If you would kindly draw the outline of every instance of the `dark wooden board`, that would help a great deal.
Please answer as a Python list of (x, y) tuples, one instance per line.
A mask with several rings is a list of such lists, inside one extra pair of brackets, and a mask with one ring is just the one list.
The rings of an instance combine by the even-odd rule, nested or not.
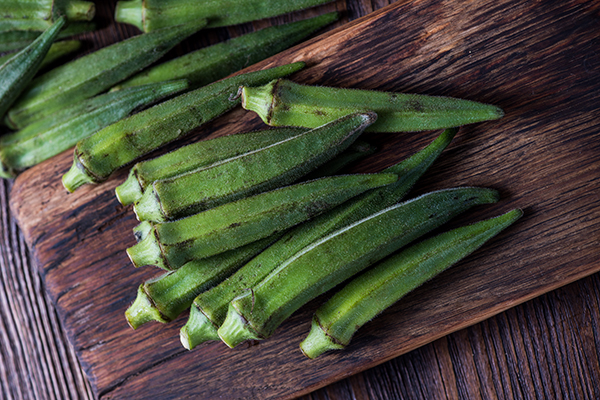
[[(541, 294), (599, 270), (597, 251), (600, 237), (599, 212), (600, 139), (599, 135), (600, 57), (597, 52), (600, 34), (597, 3), (580, 1), (527, 2), (511, 0), (446, 1), (418, 0), (399, 2), (273, 58), (252, 69), (299, 60), (309, 61), (309, 67), (292, 78), (298, 82), (451, 96), (498, 104), (507, 114), (499, 121), (464, 127), (439, 162), (420, 183), (414, 193), (458, 185), (491, 186), (502, 191), (501, 203), (479, 208), (450, 224), (449, 228), (522, 206), (526, 217), (470, 257), (410, 295), (361, 330), (346, 351), (331, 353), (310, 362), (299, 353), (298, 345), (309, 330), (310, 316), (319, 302), (307, 304), (266, 341), (230, 350), (220, 343), (207, 343), (189, 353), (179, 345), (178, 330), (186, 316), (169, 325), (150, 324), (132, 332), (122, 316), (141, 281), (158, 273), (151, 269), (133, 269), (123, 249), (135, 243), (130, 229), (137, 223), (130, 209), (118, 205), (112, 189), (126, 177), (125, 169), (103, 185), (83, 188), (68, 196), (60, 184), (60, 177), (71, 165), (70, 151), (24, 173), (16, 181), (11, 194), (11, 206), (44, 277), (47, 289), (96, 393), (101, 398), (291, 398), (380, 363)], [(368, 136), (381, 150), (353, 170), (357, 172), (374, 171), (398, 161), (427, 144), (437, 132), (415, 134)], [(197, 139), (260, 128), (261, 122), (250, 113), (238, 109), (195, 133)]]

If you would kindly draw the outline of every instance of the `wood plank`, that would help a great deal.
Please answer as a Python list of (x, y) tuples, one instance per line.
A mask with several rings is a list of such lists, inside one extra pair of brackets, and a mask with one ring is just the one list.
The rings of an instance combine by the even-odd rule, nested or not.
[[(182, 317), (170, 326), (149, 325), (132, 333), (122, 316), (140, 281), (157, 273), (148, 269), (133, 270), (123, 250), (134, 243), (130, 229), (136, 224), (132, 211), (118, 205), (111, 190), (127, 175), (123, 170), (103, 186), (83, 188), (68, 197), (60, 184), (60, 175), (70, 167), (71, 155), (67, 152), (23, 174), (15, 183), (11, 196), (12, 208), (41, 269), (49, 292), (97, 395), (108, 398), (177, 397), (183, 394), (193, 397), (276, 398), (296, 396), (382, 362), (560, 286), (597, 271), (599, 149), (598, 124), (599, 63), (593, 45), (599, 40), (594, 3), (548, 1), (543, 7), (514, 0), (461, 2), (419, 0), (399, 3), (267, 61), (258, 67), (308, 59), (311, 67), (293, 77), (297, 82), (454, 96), (501, 105), (507, 113), (502, 120), (463, 128), (452, 146), (417, 188), (416, 193), (456, 185), (478, 185), (499, 188), (504, 196), (499, 205), (479, 208), (451, 226), (494, 215), (516, 206), (525, 208), (526, 217), (479, 252), (406, 298), (357, 334), (347, 351), (328, 354), (314, 361), (305, 360), (296, 347), (308, 330), (310, 315), (319, 302), (308, 304), (280, 328), (273, 338), (254, 346), (230, 350), (218, 343), (205, 344), (191, 353), (180, 348), (177, 329), (186, 321)], [(372, 135), (369, 139), (381, 146), (381, 152), (357, 166), (356, 171), (376, 171), (401, 159), (425, 145), (436, 133), (396, 135)], [(237, 110), (196, 133), (198, 139), (258, 128), (260, 122), (251, 114)]]

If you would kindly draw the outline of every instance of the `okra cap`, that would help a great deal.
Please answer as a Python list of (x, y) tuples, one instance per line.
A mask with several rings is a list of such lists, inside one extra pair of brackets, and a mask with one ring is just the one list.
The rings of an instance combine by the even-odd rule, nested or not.
[(320, 324), (315, 314), (312, 321), (311, 330), (305, 340), (301, 342), (300, 347), (301, 350), (308, 358), (313, 359), (327, 351), (332, 350), (340, 350), (344, 348), (344, 346), (338, 343), (325, 333)]
[(126, 251), (130, 259), (136, 268), (148, 265), (153, 265), (166, 270), (170, 270), (168, 267), (161, 250), (161, 247), (153, 227), (148, 234), (134, 246), (126, 249)]
[(143, 13), (142, 9), (143, 5), (142, 0), (131, 0), (127, 1), (118, 1), (116, 5), (115, 15), (114, 17), (116, 22), (134, 25), (138, 28), (143, 31)]
[(165, 323), (169, 322), (170, 320), (164, 317), (154, 305), (145, 292), (142, 285), (139, 286), (137, 296), (131, 306), (126, 310), (125, 315), (129, 325), (134, 329), (136, 329), (147, 322), (154, 321)]
[(120, 185), (115, 188), (115, 194), (119, 202), (123, 205), (128, 205), (133, 203), (141, 197), (143, 193), (142, 188), (136, 176), (134, 169), (132, 168), (129, 174), (127, 179)]
[(228, 347), (233, 348), (239, 344), (247, 340), (260, 340), (265, 339), (252, 330), (245, 318), (238, 313), (234, 306), (230, 304), (226, 318), (222, 325), (218, 330), (218, 334), (220, 338)]
[(217, 329), (204, 313), (194, 305), (192, 305), (187, 323), (180, 329), (180, 339), (182, 344), (186, 349), (191, 350), (198, 345), (207, 341), (215, 341), (220, 340), (219, 336), (217, 333)]

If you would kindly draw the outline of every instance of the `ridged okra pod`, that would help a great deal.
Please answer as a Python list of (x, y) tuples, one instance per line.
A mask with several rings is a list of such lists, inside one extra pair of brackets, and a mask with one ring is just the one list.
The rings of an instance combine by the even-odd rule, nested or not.
[(206, 85), (218, 80), (280, 52), (299, 42), (317, 30), (333, 22), (338, 18), (338, 14), (334, 12), (308, 19), (277, 26), (273, 26), (250, 33), (195, 51), (146, 69), (116, 86), (113, 90), (144, 84), (161, 81), (177, 79), (187, 79), (192, 89)]
[(36, 120), (41, 119), (64, 107), (93, 96), (110, 88), (115, 84), (156, 61), (177, 44), (203, 27), (206, 21), (200, 21), (196, 23), (176, 27), (147, 34), (139, 35), (103, 48), (53, 69), (35, 78), (9, 111), (5, 123), (11, 127), (20, 129)]
[[(40, 64), (39, 69), (42, 69), (53, 63), (55, 61), (78, 50), (81, 46), (81, 42), (77, 40), (66, 40), (64, 41), (54, 42), (49, 49), (47, 53)], [(16, 54), (7, 54), (0, 57), (0, 65), (6, 62)]]
[(405, 160), (384, 170), (383, 172), (398, 174), (398, 181), (386, 186), (368, 191), (315, 218), (288, 231), (283, 237), (245, 265), (233, 275), (220, 284), (196, 297), (191, 308), (189, 320), (181, 330), (180, 338), (185, 348), (190, 349), (207, 340), (219, 340), (217, 330), (225, 319), (229, 303), (235, 298), (255, 286), (279, 265), (305, 247), (328, 234), (377, 212), (400, 201), (452, 140), (457, 129), (449, 129), (444, 132), (427, 147)]
[(206, 123), (238, 105), (240, 101), (236, 96), (240, 85), (260, 85), (273, 79), (293, 73), (304, 67), (304, 63), (298, 62), (255, 72), (234, 76), (184, 94), (150, 108), (109, 126), (78, 143), (75, 150), (73, 167), (63, 176), (63, 186), (72, 192), (85, 183), (99, 183), (105, 181), (114, 171), (171, 142), (185, 135), (194, 129)]
[[(38, 31), (11, 31), (1, 32), (0, 30), (0, 52), (7, 52), (19, 50), (26, 47), (37, 38), (42, 33)], [(69, 37), (78, 34), (86, 32), (90, 32), (96, 29), (96, 25), (94, 23), (84, 22), (79, 22), (77, 23), (70, 23), (61, 30), (57, 37), (57, 40)]]
[(233, 273), (242, 265), (270, 244), (275, 238), (266, 238), (239, 248), (212, 257), (190, 261), (177, 270), (165, 273), (157, 278), (151, 279), (140, 285), (135, 301), (124, 313), (131, 328), (136, 329), (143, 324), (152, 320), (163, 323), (167, 323), (175, 319), (184, 311), (189, 308), (193, 300), (198, 294), (219, 283)]
[(348, 148), (367, 126), (376, 120), (376, 115), (372, 113), (346, 116), (335, 121), (257, 150), (249, 152), (206, 168), (168, 179), (156, 181), (146, 189), (139, 201), (135, 203), (134, 210), (140, 221), (147, 220), (159, 222), (181, 218), (233, 201), (292, 183), (304, 175)]
[(177, 269), (190, 260), (207, 257), (240, 247), (244, 245), (282, 231), (313, 217), (369, 189), (394, 182), (398, 176), (391, 174), (370, 174), (365, 175), (349, 175), (325, 178), (281, 188), (249, 197), (208, 210), (176, 221), (152, 224), (152, 229), (142, 241), (126, 250), (134, 266), (153, 265), (169, 270)]
[(71, 0), (0, 0), (0, 32), (19, 30), (24, 31), (43, 31), (47, 29), (63, 15), (69, 21), (91, 21), (95, 14), (95, 4), (89, 1)]
[(115, 20), (122, 23), (132, 24), (144, 32), (148, 32), (200, 19), (207, 19), (211, 28), (223, 26), (234, 25), (284, 14), (326, 3), (332, 0), (299, 0), (289, 1), (267, 0), (144, 0), (117, 1)]
[(125, 117), (138, 108), (152, 103), (161, 98), (183, 90), (187, 88), (187, 81), (177, 81), (151, 84), (128, 89), (115, 93), (107, 93), (84, 101), (68, 110), (46, 119), (34, 123), (19, 131), (0, 137), (0, 177), (9, 178), (14, 177), (21, 171), (37, 164), (74, 146), (78, 141), (115, 122)]
[(350, 113), (372, 111), (378, 113), (378, 120), (366, 130), (369, 132), (406, 132), (442, 129), (461, 126), (467, 124), (497, 119), (503, 116), (503, 111), (495, 106), (472, 101), (446, 97), (364, 90), (301, 85), (285, 79), (279, 79), (259, 87), (244, 87), (242, 91), (242, 106), (246, 109), (256, 112), (266, 124), (273, 126), (292, 126), (315, 127)]
[(231, 302), (226, 319), (218, 331), (220, 337), (230, 348), (248, 339), (262, 340), (269, 337), (282, 322), (301, 306), (402, 247), (446, 222), (454, 216), (475, 205), (496, 202), (499, 196), (495, 190), (479, 188), (455, 188), (430, 193), (409, 201), (395, 205), (336, 231), (310, 244), (282, 263), (258, 284)]
[(522, 214), (521, 210), (515, 209), (503, 215), (444, 233), (412, 246), (353, 279), (315, 312), (310, 333), (299, 347), (308, 358), (314, 358), (329, 350), (342, 349), (348, 345), (355, 332), (362, 326), (413, 290), (481, 247), (484, 243), (515, 222)]
[(19, 95), (23, 92), (38, 70), (49, 49), (60, 31), (66, 22), (64, 18), (59, 18), (56, 23), (49, 28), (32, 43), (24, 49), (20, 51), (0, 66), (0, 118), (3, 118), (5, 114)]
[(303, 180), (310, 180), (337, 174), (340, 171), (359, 160), (374, 154), (377, 148), (368, 143), (360, 140), (357, 140), (352, 143), (348, 149), (334, 158), (322, 165), (317, 169), (301, 178)]
[(115, 189), (116, 195), (121, 204), (128, 205), (140, 199), (145, 189), (156, 181), (171, 178), (213, 165), (234, 157), (269, 146), (281, 140), (295, 136), (308, 130), (304, 128), (295, 128), (277, 128), (246, 133), (234, 134), (208, 140), (204, 140), (184, 146), (155, 158), (136, 163), (131, 169), (126, 181)]

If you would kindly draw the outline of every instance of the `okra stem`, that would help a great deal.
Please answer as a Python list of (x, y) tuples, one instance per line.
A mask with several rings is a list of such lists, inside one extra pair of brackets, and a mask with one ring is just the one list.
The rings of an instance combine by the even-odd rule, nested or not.
[(107, 90), (115, 84), (157, 60), (178, 43), (200, 29), (205, 25), (204, 21), (133, 37), (103, 48), (53, 69), (34, 79), (10, 110), (5, 122), (11, 127), (20, 129), (36, 120), (41, 119), (66, 106), (73, 104)]
[(334, 12), (308, 19), (277, 26), (270, 27), (234, 38), (187, 54), (147, 69), (116, 86), (113, 90), (144, 84), (161, 81), (177, 79), (188, 79), (192, 89), (206, 85), (282, 51), (305, 38), (317, 30), (333, 22), (338, 18), (338, 14)]
[(159, 222), (181, 218), (233, 201), (292, 183), (304, 175), (348, 148), (367, 126), (376, 120), (376, 114), (364, 114), (350, 115), (315, 129), (303, 132), (295, 136), (223, 161), (215, 165), (171, 178), (156, 181), (146, 189), (140, 200), (135, 203), (134, 210), (140, 221), (147, 220)]
[(89, 99), (75, 106), (75, 110), (67, 110), (60, 115), (31, 124), (21, 130), (0, 138), (0, 177), (10, 178), (15, 176), (21, 171), (39, 163), (72, 147), (80, 140), (87, 137), (106, 126), (127, 116), (134, 110), (156, 101), (161, 98), (183, 90), (187, 88), (187, 81), (157, 83), (131, 88), (115, 93), (108, 93)]
[(47, 29), (63, 15), (69, 21), (91, 21), (95, 14), (95, 5), (93, 2), (77, 0), (47, 1), (0, 0), (0, 32), (19, 30), (24, 31), (43, 31)]
[(325, 178), (281, 188), (222, 205), (180, 220), (154, 224), (151, 232), (140, 242), (126, 251), (135, 266), (154, 265), (169, 270), (176, 269), (190, 260), (207, 257), (236, 248), (287, 229), (299, 223), (315, 216), (369, 189), (389, 184), (396, 180), (398, 176), (391, 174), (370, 174), (366, 175), (351, 175)]
[(253, 85), (262, 84), (276, 77), (284, 76), (300, 70), (306, 64), (298, 62), (260, 71), (234, 76), (166, 101), (107, 127), (78, 143), (75, 150), (73, 167), (63, 176), (63, 184), (71, 193), (85, 183), (99, 183), (104, 181), (116, 170), (159, 148), (168, 143), (177, 139), (238, 105), (240, 101), (236, 96), (240, 85)]
[(64, 17), (62, 17), (32, 43), (12, 57), (0, 67), (0, 118), (3, 118), (6, 112), (21, 93), (27, 86), (39, 68), (51, 45), (66, 22)]
[(265, 0), (204, 0), (200, 1), (178, 0), (130, 0), (126, 1), (118, 1), (115, 13), (115, 21), (133, 25), (145, 32), (150, 32), (155, 30), (180, 24), (199, 19), (207, 19), (211, 28), (238, 24), (288, 13), (326, 3), (332, 0), (303, 0), (287, 1)]
[(258, 87), (244, 87), (242, 91), (242, 106), (246, 109), (256, 112), (266, 124), (273, 126), (292, 126), (315, 127), (350, 113), (372, 111), (378, 113), (378, 120), (366, 130), (370, 132), (408, 132), (450, 128), (472, 123), (496, 119), (503, 116), (503, 111), (495, 106), (472, 101), (453, 98), (352, 89), (300, 85), (285, 79), (279, 79)]
[(307, 357), (314, 358), (329, 350), (341, 349), (348, 345), (354, 334), (359, 328), (410, 292), (479, 248), (487, 241), (512, 224), (522, 215), (522, 210), (515, 209), (501, 216), (449, 231), (412, 246), (383, 262), (374, 268), (356, 277), (316, 311), (308, 337), (301, 343), (300, 348)]
[(332, 233), (304, 248), (270, 272), (268, 276), (246, 293), (231, 301), (226, 319), (218, 331), (219, 336), (229, 347), (233, 347), (245, 340), (252, 339), (260, 340), (269, 337), (283, 321), (304, 304), (433, 229), (440, 226), (456, 215), (476, 205), (496, 202), (499, 196), (495, 190), (479, 188), (458, 188), (437, 191), (388, 208)]
[(177, 270), (163, 274), (159, 277), (145, 282), (139, 287), (137, 297), (133, 304), (126, 310), (125, 315), (130, 326), (135, 330), (143, 324), (152, 320), (163, 323), (171, 322), (184, 311), (189, 308), (194, 298), (200, 293), (217, 284), (233, 273), (238, 268), (265, 248), (275, 239), (267, 238), (237, 249), (204, 259), (190, 261)]
[(306, 246), (338, 229), (351, 224), (400, 201), (452, 140), (457, 129), (450, 129), (445, 131), (427, 147), (400, 163), (387, 168), (385, 172), (398, 174), (398, 181), (386, 186), (369, 191), (350, 200), (320, 216), (288, 231), (283, 237), (245, 265), (233, 275), (221, 283), (196, 297), (191, 309), (189, 320), (182, 329), (180, 336), (184, 346), (190, 349), (207, 340), (219, 340), (217, 330), (225, 319), (229, 303), (237, 296), (244, 293), (257, 284), (279, 265)]

